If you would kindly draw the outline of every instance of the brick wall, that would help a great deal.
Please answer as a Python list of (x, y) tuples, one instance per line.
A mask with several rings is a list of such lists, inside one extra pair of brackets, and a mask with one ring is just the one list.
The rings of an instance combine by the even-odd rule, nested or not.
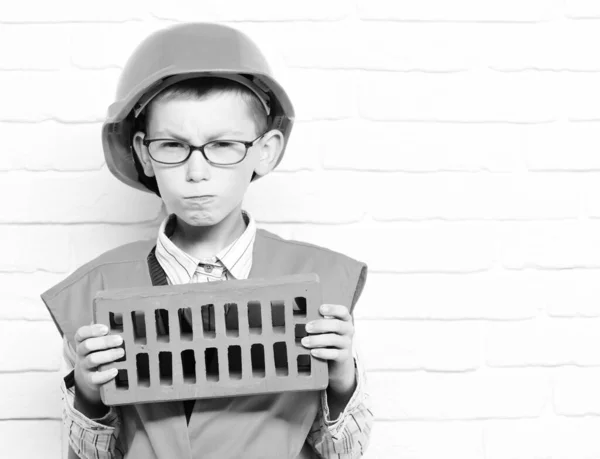
[(356, 312), (356, 326), (369, 374), (377, 420), (367, 458), (576, 459), (600, 457), (600, 332), (600, 134), (600, 3), (589, 0), (418, 0), (208, 1), (204, 2), (107, 0), (100, 2), (23, 0), (0, 5), (0, 194), (1, 198), (0, 321), (0, 441), (3, 458), (61, 458), (59, 382), (62, 374), (60, 339), (38, 295), (84, 262), (110, 248), (154, 235), (162, 214), (159, 200), (121, 185), (106, 170), (100, 143), (100, 123), (112, 96), (121, 66), (134, 46), (152, 30), (183, 20), (212, 20), (232, 24), (250, 34), (267, 53), (278, 76), (296, 104), (298, 118), (289, 149), (279, 171), (253, 185), (246, 204), (263, 226), (282, 235), (322, 244), (368, 262), (371, 276)]

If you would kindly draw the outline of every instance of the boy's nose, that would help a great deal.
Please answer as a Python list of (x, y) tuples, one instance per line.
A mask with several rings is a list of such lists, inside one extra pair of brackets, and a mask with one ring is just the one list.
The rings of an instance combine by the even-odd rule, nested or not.
[(211, 166), (200, 151), (196, 150), (192, 152), (190, 157), (186, 163), (187, 171), (187, 177), (186, 177), (188, 181), (196, 181), (206, 180), (210, 179), (211, 175)]

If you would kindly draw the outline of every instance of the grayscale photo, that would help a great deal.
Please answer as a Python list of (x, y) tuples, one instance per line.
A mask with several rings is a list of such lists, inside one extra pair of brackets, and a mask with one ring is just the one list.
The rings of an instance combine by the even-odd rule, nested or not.
[(600, 459), (600, 221), (600, 18), (600, 2), (589, 0), (307, 0), (302, 2), (221, 0), (128, 1), (25, 0), (0, 4), (0, 164), (2, 264), (0, 271), (0, 458), (13, 459)]

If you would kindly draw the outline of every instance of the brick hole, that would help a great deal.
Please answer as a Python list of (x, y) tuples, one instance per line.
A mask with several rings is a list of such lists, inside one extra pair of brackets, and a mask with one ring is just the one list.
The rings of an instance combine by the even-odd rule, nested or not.
[(149, 361), (149, 355), (145, 353), (141, 353), (136, 355), (137, 384), (141, 387), (150, 387), (150, 378)]
[(206, 377), (207, 381), (218, 381), (219, 379), (218, 348), (205, 348), (205, 359)]
[(196, 363), (194, 351), (190, 349), (181, 352), (181, 357), (183, 372), (183, 377), (184, 383), (195, 384), (196, 382)]
[(144, 312), (140, 311), (131, 311), (131, 317), (133, 330), (134, 340), (135, 343), (144, 345), (147, 343), (146, 332), (145, 316)]
[(191, 308), (180, 308), (178, 311), (178, 317), (180, 329), (181, 336), (181, 340), (188, 341), (193, 341), (193, 322)]
[(300, 355), (298, 355), (297, 360), (297, 364), (298, 374), (301, 375), (310, 375), (311, 373), (311, 359), (310, 355), (304, 354)]
[(160, 385), (172, 385), (173, 380), (172, 363), (172, 356), (171, 352), (159, 352), (159, 365)]
[(271, 302), (272, 323), (273, 332), (281, 334), (285, 333), (285, 305), (283, 301), (276, 300)]
[(123, 357), (122, 357), (115, 361), (116, 362), (122, 362), (126, 360), (126, 354), (125, 341), (123, 341), (123, 343), (119, 346), (117, 347), (123, 349), (124, 352)]
[(250, 334), (260, 335), (262, 332), (262, 327), (261, 304), (259, 301), (250, 301), (248, 304), (248, 316), (249, 330)]
[(258, 343), (251, 346), (251, 360), (253, 377), (257, 378), (265, 378), (265, 361), (264, 348), (263, 344)]
[(275, 367), (276, 374), (279, 376), (286, 376), (289, 374), (288, 367), (287, 351), (287, 347), (285, 342), (276, 342), (273, 346), (274, 353)]
[(201, 311), (203, 326), (203, 332), (205, 338), (215, 338), (216, 335), (215, 330), (215, 313), (213, 304), (210, 304), (201, 306)]
[(306, 324), (302, 323), (300, 324), (295, 324), (295, 340), (297, 344), (300, 344), (302, 338), (303, 338), (309, 334), (306, 331)]
[(113, 331), (119, 332), (123, 332), (123, 317), (121, 313), (116, 313), (110, 312), (109, 315), (109, 321), (110, 329)]
[(233, 303), (226, 303), (225, 306), (226, 315), (225, 319), (226, 329), (226, 336), (235, 337), (239, 337), (239, 321), (238, 308), (237, 304)]
[(240, 380), (242, 377), (242, 364), (241, 347), (237, 345), (233, 346), (229, 346), (228, 351), (229, 377), (232, 379)]
[(155, 316), (157, 339), (158, 342), (169, 342), (169, 317), (167, 309), (156, 309), (155, 312)]
[(117, 375), (115, 379), (116, 388), (120, 390), (126, 390), (129, 388), (129, 384), (128, 379), (127, 370), (123, 369), (119, 369)]
[(305, 318), (307, 313), (307, 302), (305, 297), (296, 297), (295, 299), (294, 297), (294, 302), (293, 315), (300, 318)]

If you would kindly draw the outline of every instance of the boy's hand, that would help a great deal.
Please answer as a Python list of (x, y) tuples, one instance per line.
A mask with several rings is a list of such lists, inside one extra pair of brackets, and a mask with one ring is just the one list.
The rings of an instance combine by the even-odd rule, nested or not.
[(115, 368), (102, 371), (96, 370), (99, 366), (111, 363), (124, 356), (124, 350), (118, 347), (124, 342), (120, 335), (112, 335), (106, 336), (109, 328), (101, 324), (80, 327), (75, 334), (76, 354), (76, 360), (74, 370), (76, 392), (78, 397), (83, 397), (88, 404), (101, 404), (100, 386), (115, 378), (118, 372)]
[(306, 330), (309, 336), (303, 338), (302, 343), (305, 347), (311, 349), (312, 356), (329, 361), (329, 389), (342, 396), (350, 394), (354, 391), (356, 380), (354, 362), (352, 350), (352, 341), (354, 333), (353, 321), (348, 308), (342, 305), (324, 304), (318, 309), (325, 318), (310, 322), (306, 326)]

